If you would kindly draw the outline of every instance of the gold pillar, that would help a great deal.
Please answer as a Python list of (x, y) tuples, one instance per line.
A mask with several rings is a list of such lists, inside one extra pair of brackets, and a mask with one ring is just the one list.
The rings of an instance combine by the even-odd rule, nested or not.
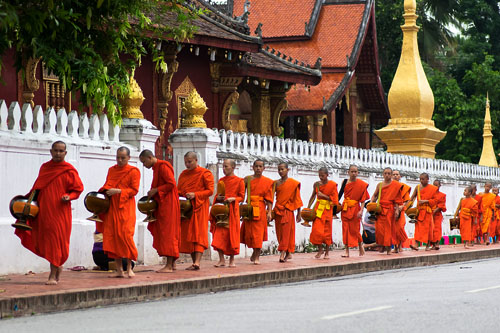
[(129, 84), (129, 93), (120, 101), (123, 107), (122, 112), (122, 118), (141, 119), (145, 119), (140, 109), (140, 107), (145, 99), (143, 95), (142, 90), (134, 78), (134, 72), (130, 75)]
[(269, 90), (261, 87), (256, 89), (256, 93), (252, 95), (252, 132), (261, 134), (262, 135), (271, 135), (271, 112), (270, 97)]
[(487, 95), (486, 102), (486, 111), (484, 120), (483, 137), (483, 146), (479, 164), (480, 165), (492, 167), (498, 167), (498, 163), (495, 154), (492, 141), (493, 137), (491, 124), (490, 107), (488, 96)]
[(447, 134), (435, 127), (432, 118), (434, 107), (434, 97), (421, 64), (417, 41), (417, 33), (419, 28), (416, 24), (417, 17), (416, 12), (416, 0), (404, 0), (405, 24), (401, 27), (403, 31), (403, 42), (401, 58), (388, 96), (389, 109), (391, 116), (388, 126), (375, 132), (386, 144), (388, 152), (431, 158), (435, 157), (435, 146)]

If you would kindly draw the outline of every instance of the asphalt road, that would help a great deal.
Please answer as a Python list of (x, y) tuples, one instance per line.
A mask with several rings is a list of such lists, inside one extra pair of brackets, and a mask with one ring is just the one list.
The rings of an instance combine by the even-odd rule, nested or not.
[(423, 268), (389, 271), (309, 282), (177, 298), (166, 300), (19, 318), (0, 321), (0, 332), (129, 332), (341, 332), (436, 332), (440, 331), (455, 332), (500, 332), (500, 259), (487, 260)]

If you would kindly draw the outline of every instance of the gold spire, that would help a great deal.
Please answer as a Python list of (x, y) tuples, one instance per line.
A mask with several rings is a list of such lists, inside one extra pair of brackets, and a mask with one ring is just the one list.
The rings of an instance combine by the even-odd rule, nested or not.
[(135, 69), (130, 76), (129, 85), (129, 93), (120, 101), (123, 107), (122, 112), (122, 117), (125, 118), (140, 119), (144, 119), (144, 116), (140, 109), (142, 104), (145, 99), (143, 95), (142, 90), (134, 78)]
[(412, 155), (431, 158), (435, 157), (435, 145), (447, 134), (435, 127), (432, 118), (434, 107), (434, 97), (421, 63), (417, 40), (417, 33), (419, 28), (416, 24), (416, 0), (404, 0), (404, 15), (405, 23), (401, 28), (403, 32), (403, 42), (400, 60), (388, 97), (388, 104), (391, 118), (387, 127), (374, 132), (386, 143), (388, 152)]
[(205, 128), (207, 127), (205, 122), (203, 116), (208, 109), (204, 101), (197, 91), (193, 89), (184, 103), (182, 110), (185, 116), (181, 123), (181, 127), (184, 128), (190, 127)]
[(486, 102), (486, 111), (484, 120), (483, 137), (483, 147), (480, 160), (479, 165), (494, 167), (498, 167), (498, 165), (495, 154), (492, 141), (493, 137), (491, 124), (490, 107), (489, 99), (487, 93)]

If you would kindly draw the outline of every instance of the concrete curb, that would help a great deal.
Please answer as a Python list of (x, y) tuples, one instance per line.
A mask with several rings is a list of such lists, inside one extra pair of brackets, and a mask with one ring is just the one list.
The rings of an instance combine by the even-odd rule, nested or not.
[(287, 268), (268, 272), (250, 273), (219, 277), (208, 277), (166, 281), (138, 285), (64, 291), (48, 294), (14, 298), (0, 299), (0, 318), (18, 317), (30, 315), (103, 306), (169, 298), (173, 297), (241, 289), (327, 278), (387, 270), (444, 264), (500, 257), (500, 249), (491, 249), (489, 250), (472, 250), (467, 252), (438, 254), (410, 257), (396, 257), (389, 259), (322, 266), (315, 266), (295, 268)]

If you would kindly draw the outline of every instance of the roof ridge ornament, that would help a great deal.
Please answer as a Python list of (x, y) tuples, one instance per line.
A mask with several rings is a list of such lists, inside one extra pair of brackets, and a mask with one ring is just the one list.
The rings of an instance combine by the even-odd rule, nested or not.
[(250, 10), (249, 12), (250, 6), (251, 4), (249, 0), (246, 0), (244, 4), (244, 11), (242, 15), (234, 18), (239, 22), (243, 22), (244, 24), (248, 24), (248, 18), (250, 14)]
[(320, 57), (318, 57), (314, 65), (314, 68), (320, 70), (321, 70), (322, 64), (322, 58)]
[(262, 38), (262, 28), (263, 24), (262, 23), (258, 23), (257, 27), (255, 31), (255, 34), (260, 38)]

